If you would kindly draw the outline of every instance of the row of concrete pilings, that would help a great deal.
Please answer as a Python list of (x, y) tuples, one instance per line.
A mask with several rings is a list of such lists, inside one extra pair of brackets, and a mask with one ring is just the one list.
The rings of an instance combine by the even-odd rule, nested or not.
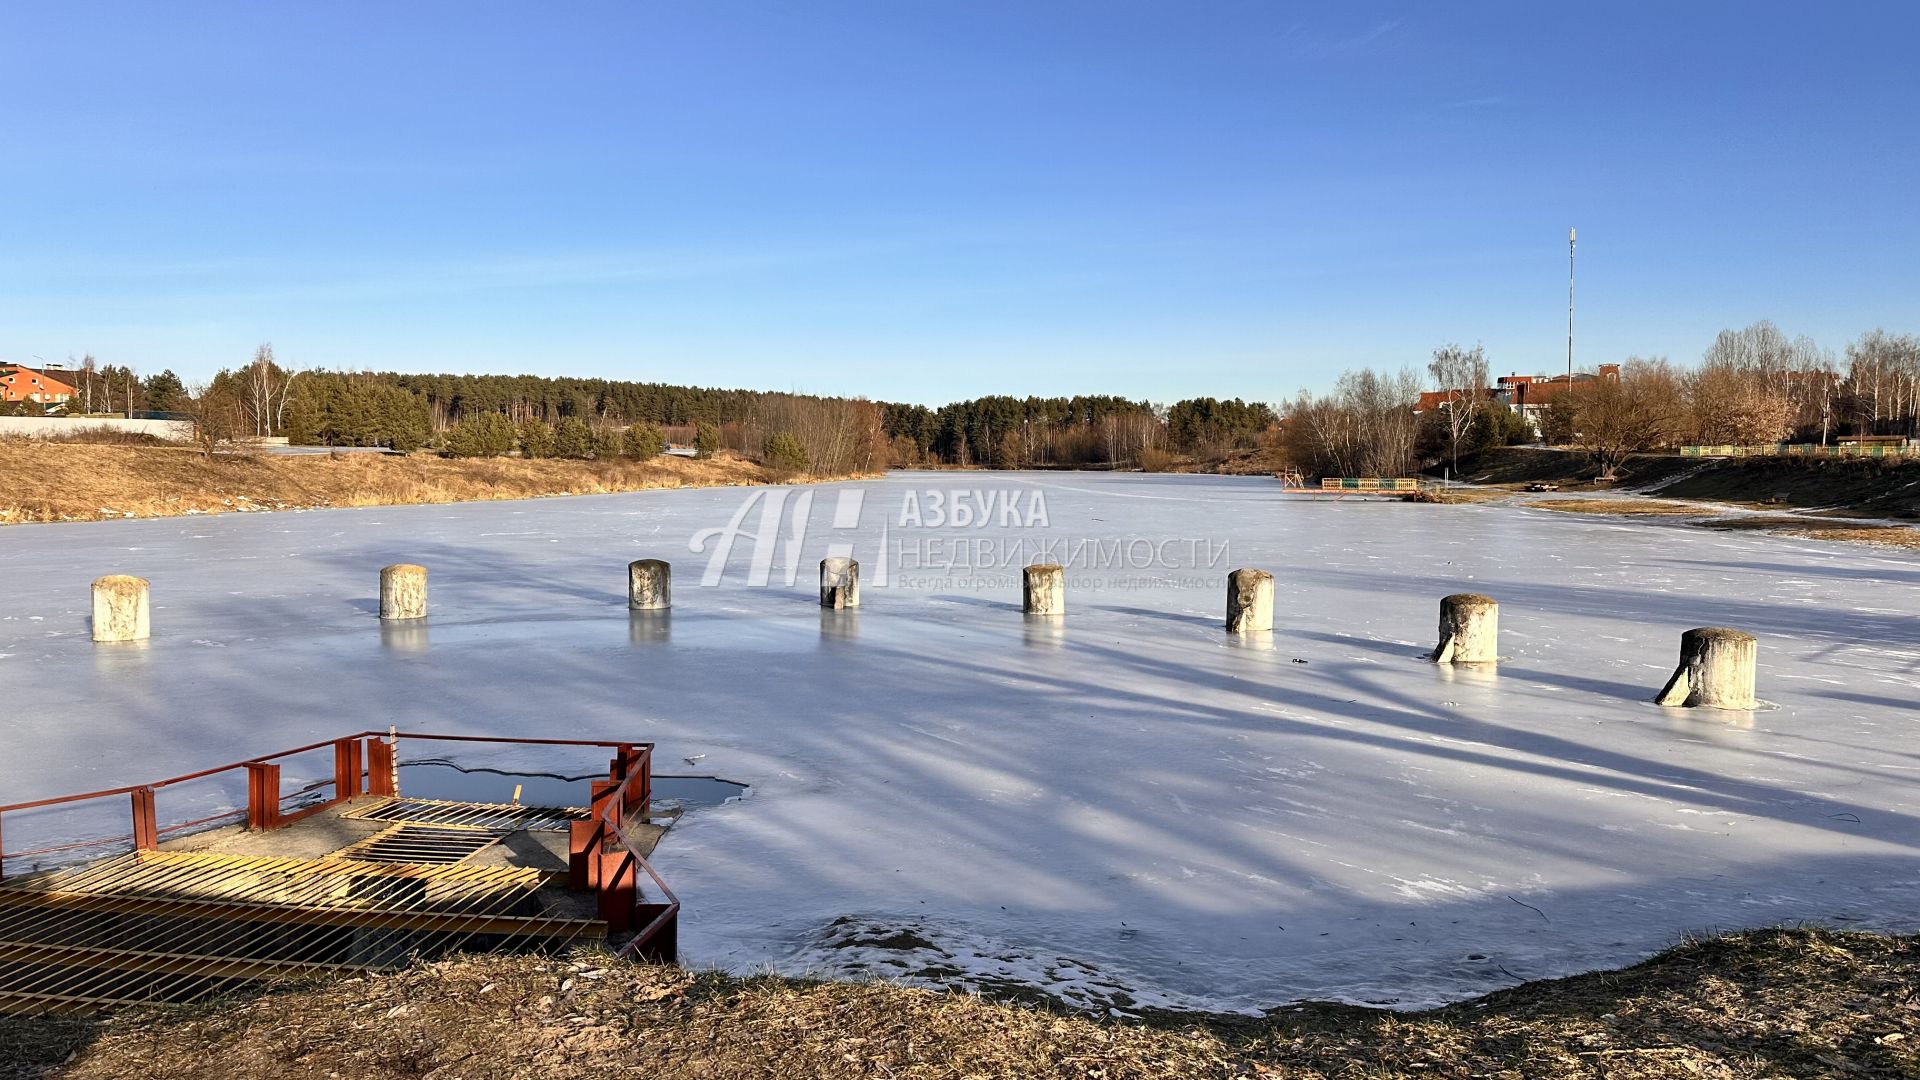
[[(1756, 708), (1757, 638), (1730, 628), (1708, 627), (1683, 632), (1678, 668), (1654, 700), (1660, 705), (1748, 710)], [(1428, 659), (1438, 664), (1494, 664), (1498, 662), (1498, 601), (1483, 594), (1459, 593), (1440, 600), (1439, 641)], [(93, 582), (93, 638), (97, 643), (141, 640), (151, 636), (147, 580), (114, 574)], [(1227, 575), (1226, 631), (1240, 635), (1272, 630), (1275, 577), (1265, 570), (1244, 567)], [(398, 621), (421, 619), (427, 615), (427, 568), (413, 564), (394, 564), (380, 570), (380, 619)], [(1066, 568), (1056, 564), (1035, 564), (1022, 570), (1023, 612), (1036, 617), (1063, 617), (1066, 609)], [(671, 566), (666, 561), (649, 559), (629, 563), (629, 607), (636, 612), (671, 608)], [(821, 560), (819, 596), (823, 608), (845, 609), (859, 606), (859, 564), (854, 559), (834, 557)]]

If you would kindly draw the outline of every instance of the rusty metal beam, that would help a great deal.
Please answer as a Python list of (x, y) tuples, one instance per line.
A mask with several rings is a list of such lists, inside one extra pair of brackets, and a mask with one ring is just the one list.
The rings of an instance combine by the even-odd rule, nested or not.
[(383, 739), (376, 736), (367, 739), (365, 744), (367, 761), (367, 793), (371, 795), (393, 797), (398, 793), (394, 790), (394, 746)]
[(335, 801), (343, 801), (359, 796), (362, 790), (362, 742), (356, 738), (345, 738), (335, 741)]
[(158, 829), (155, 802), (155, 793), (151, 787), (137, 789), (131, 793), (133, 847), (137, 850), (152, 850), (158, 845)]
[(263, 762), (250, 762), (245, 765), (248, 775), (248, 829), (258, 831), (272, 830), (280, 825), (280, 765)]

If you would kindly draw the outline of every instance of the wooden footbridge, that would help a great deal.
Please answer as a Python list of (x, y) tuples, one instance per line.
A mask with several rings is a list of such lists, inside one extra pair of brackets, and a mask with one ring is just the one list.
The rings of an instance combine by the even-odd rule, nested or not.
[[(131, 830), (22, 851), (0, 850), (0, 1013), (94, 1012), (131, 1004), (192, 1002), (274, 983), (351, 971), (390, 969), (459, 951), (550, 951), (599, 942), (629, 956), (674, 963), (679, 903), (644, 857), (660, 830), (649, 823), (652, 746), (644, 743), (521, 739), (368, 732), (161, 781), (0, 807), (0, 821), (100, 807), (103, 800), (127, 799)], [(398, 748), (402, 740), (566, 746), (612, 750), (607, 778), (590, 784), (590, 807), (546, 807), (409, 798), (398, 791)], [(156, 805), (171, 790), (241, 772), (246, 776), (247, 805), (210, 818), (163, 824)], [(281, 760), (333, 750), (333, 780), (318, 790), (281, 791)]]

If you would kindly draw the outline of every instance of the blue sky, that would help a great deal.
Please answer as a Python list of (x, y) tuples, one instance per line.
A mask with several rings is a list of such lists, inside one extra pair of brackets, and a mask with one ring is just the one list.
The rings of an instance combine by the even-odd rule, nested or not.
[(1837, 349), (1866, 328), (1920, 331), (1920, 67), (1911, 56), (1920, 4), (1350, 5), (1202, 2), (847, 2), (154, 4), (6, 3), (0, 7), (0, 359), (79, 355), (197, 378), (244, 361), (261, 340), (298, 366), (571, 374), (836, 393), (933, 403), (985, 393), (1112, 392), (1164, 401), (1201, 394), (1276, 400), (1358, 365), (1422, 365), (1436, 343), (1483, 342), (1497, 373), (1564, 365), (1566, 227), (1581, 229), (1578, 355), (1584, 366), (1640, 353), (1694, 360), (1719, 329), (1767, 318)]

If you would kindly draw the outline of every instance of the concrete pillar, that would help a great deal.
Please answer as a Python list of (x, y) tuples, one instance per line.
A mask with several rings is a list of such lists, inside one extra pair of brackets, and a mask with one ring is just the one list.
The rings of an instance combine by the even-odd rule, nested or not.
[(1441, 601), (1439, 625), (1439, 642), (1429, 658), (1436, 663), (1492, 663), (1498, 661), (1498, 602), (1482, 594), (1462, 593), (1448, 596)]
[(146, 579), (127, 575), (108, 575), (95, 580), (92, 585), (92, 637), (95, 642), (118, 642), (146, 640), (150, 635), (149, 583)]
[(384, 567), (380, 574), (380, 619), (385, 620), (406, 620), (424, 618), (427, 614), (427, 568), (413, 564), (395, 564)]
[(1023, 568), (1023, 611), (1028, 615), (1060, 616), (1065, 614), (1065, 585), (1064, 568), (1057, 564), (1034, 564)]
[(1227, 578), (1226, 628), (1229, 633), (1245, 633), (1271, 630), (1274, 589), (1274, 579), (1271, 573), (1259, 569), (1243, 568), (1232, 571)]
[(829, 557), (820, 562), (820, 605), (825, 608), (852, 608), (859, 606), (859, 565), (855, 559), (841, 557)]
[(1755, 695), (1757, 664), (1757, 640), (1753, 635), (1731, 628), (1709, 627), (1688, 630), (1682, 634), (1678, 668), (1655, 701), (1662, 706), (1703, 707), (1752, 711), (1758, 704)]
[(670, 564), (664, 560), (646, 559), (629, 563), (629, 606), (631, 610), (661, 610), (670, 608)]

